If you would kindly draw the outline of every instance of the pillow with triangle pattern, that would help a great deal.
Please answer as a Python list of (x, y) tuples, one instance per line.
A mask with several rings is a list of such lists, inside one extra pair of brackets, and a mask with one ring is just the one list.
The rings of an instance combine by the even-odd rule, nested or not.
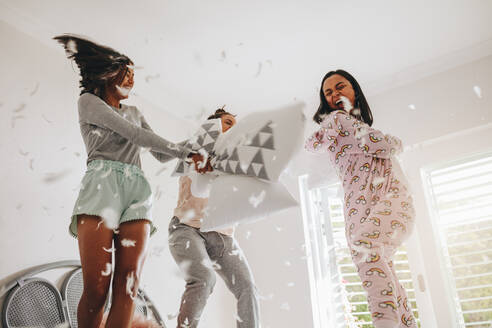
[[(221, 124), (220, 119), (206, 121), (187, 143), (194, 151), (203, 148), (209, 153), (214, 175), (228, 174), (251, 177), (270, 182), (276, 182), (294, 154), (301, 149), (304, 131), (303, 103), (295, 103), (295, 104), (273, 110), (252, 113), (241, 119), (230, 129), (225, 133), (221, 133)], [(192, 169), (190, 165), (180, 159), (172, 175), (188, 175)]]
[(276, 182), (294, 154), (301, 148), (304, 131), (304, 116), (302, 110), (305, 104), (299, 103), (276, 109), (252, 113), (241, 119), (226, 133), (219, 135), (214, 147), (215, 155), (212, 160), (214, 170), (226, 173), (252, 177), (272, 182)]

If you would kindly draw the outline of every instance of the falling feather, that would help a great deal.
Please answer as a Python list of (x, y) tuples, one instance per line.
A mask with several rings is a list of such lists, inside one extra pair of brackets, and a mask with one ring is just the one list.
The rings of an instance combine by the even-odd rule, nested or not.
[(105, 271), (101, 271), (101, 275), (104, 276), (109, 276), (111, 274), (112, 268), (111, 263), (106, 263), (106, 267)]
[(136, 241), (134, 240), (126, 239), (122, 239), (121, 241), (121, 245), (124, 247), (135, 247), (136, 243)]

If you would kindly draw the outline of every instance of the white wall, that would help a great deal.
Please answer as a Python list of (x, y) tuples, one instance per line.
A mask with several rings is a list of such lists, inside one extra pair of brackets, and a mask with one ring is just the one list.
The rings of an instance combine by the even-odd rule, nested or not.
[[(60, 47), (49, 47), (0, 21), (0, 38), (2, 42), (2, 53), (0, 63), (0, 109), (4, 117), (0, 122), (0, 150), (1, 154), (0, 187), (0, 284), (7, 282), (12, 275), (24, 269), (49, 262), (78, 258), (77, 242), (67, 232), (72, 207), (76, 198), (79, 184), (85, 170), (85, 150), (79, 130), (76, 105), (78, 94), (77, 76)], [(184, 283), (169, 252), (167, 244), (167, 226), (176, 201), (177, 180), (169, 177), (174, 161), (165, 165), (170, 168), (155, 176), (164, 167), (147, 154), (143, 156), (143, 168), (154, 190), (161, 189), (160, 199), (155, 202), (154, 215), (159, 231), (150, 241), (151, 254), (147, 260), (143, 275), (143, 285), (164, 317), (177, 312)], [(192, 127), (163, 110), (161, 106), (154, 106), (137, 97), (131, 97), (127, 102), (138, 106), (145, 115), (155, 131), (164, 137), (174, 141), (182, 140)], [(219, 280), (202, 320), (202, 327), (230, 327), (234, 325), (232, 298)], [(49, 184), (43, 180), (51, 173), (60, 174), (59, 178)], [(16, 120), (13, 127), (13, 119), (17, 116), (23, 116)], [(18, 110), (24, 104), (23, 110)]]
[[(387, 132), (401, 137), (405, 145), (410, 145), (451, 133), (485, 124), (492, 121), (492, 49), (488, 56), (469, 63), (388, 91), (381, 94), (369, 95), (368, 100), (373, 112), (375, 126)], [(474, 91), (473, 86), (478, 86), (481, 90), (482, 99), (478, 97)], [(416, 106), (414, 111), (409, 108), (410, 103)]]
[[(263, 298), (260, 303), (262, 316), (261, 321), (263, 328), (298, 327), (313, 327), (313, 323), (311, 301), (308, 270), (304, 247), (304, 231), (300, 207), (296, 207), (279, 213), (257, 223), (241, 226), (237, 230), (236, 237), (246, 254), (253, 271), (259, 291)], [(295, 198), (299, 200), (297, 178), (288, 174), (282, 174), (281, 180)], [(294, 286), (287, 286), (293, 282)]]

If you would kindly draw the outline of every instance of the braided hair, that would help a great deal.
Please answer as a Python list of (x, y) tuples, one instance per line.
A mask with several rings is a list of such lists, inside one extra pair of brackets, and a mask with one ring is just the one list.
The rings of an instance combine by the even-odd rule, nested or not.
[(101, 98), (105, 96), (108, 87), (122, 82), (128, 70), (128, 65), (133, 65), (131, 59), (125, 55), (120, 53), (109, 47), (97, 44), (87, 39), (70, 34), (65, 34), (52, 38), (62, 44), (65, 50), (68, 59), (74, 60), (80, 71), (80, 82), (81, 94), (87, 93), (91, 93)]

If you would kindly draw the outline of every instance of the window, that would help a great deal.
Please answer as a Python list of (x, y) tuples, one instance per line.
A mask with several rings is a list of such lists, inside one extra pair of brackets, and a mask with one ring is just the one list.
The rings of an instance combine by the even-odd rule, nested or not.
[(492, 154), (489, 153), (433, 168), (423, 170), (423, 179), (427, 189), (431, 213), (434, 218), (436, 237), (441, 246), (444, 266), (449, 278), (451, 291), (455, 297), (456, 307), (459, 312), (462, 326), (476, 328), (491, 327), (492, 323)]
[[(366, 294), (351, 258), (346, 242), (343, 209), (343, 197), (340, 193), (340, 188), (339, 184), (309, 190), (307, 184), (307, 176), (299, 178), (300, 186), (301, 204), (304, 222), (308, 263), (310, 274), (314, 320), (316, 328), (326, 327), (341, 328), (349, 327), (353, 328), (357, 327), (366, 328), (373, 327), (370, 313), (368, 307)], [(394, 259), (395, 269), (400, 280), (407, 290), (418, 325), (420, 326), (412, 281), (405, 249), (400, 247)]]

